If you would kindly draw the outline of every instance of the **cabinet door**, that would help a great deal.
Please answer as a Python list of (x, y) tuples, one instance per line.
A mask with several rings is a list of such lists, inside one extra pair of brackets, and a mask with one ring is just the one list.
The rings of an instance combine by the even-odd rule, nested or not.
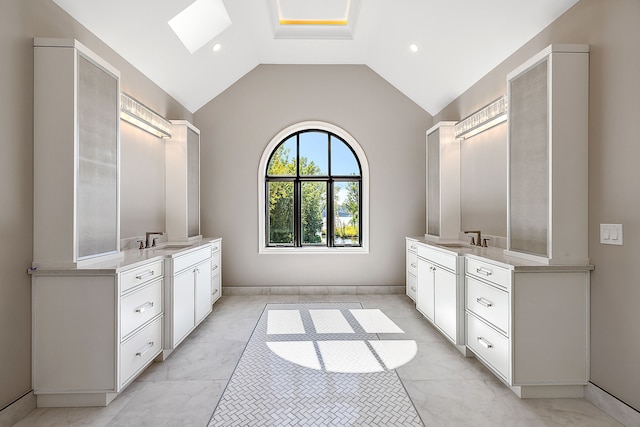
[(78, 55), (78, 121), (77, 198), (77, 259), (118, 251), (119, 228), (118, 191), (118, 171), (119, 87), (117, 78), (82, 55)]
[(194, 278), (195, 276), (194, 269), (190, 268), (180, 274), (175, 276), (173, 282), (173, 348), (191, 331), (194, 326), (195, 312), (194, 308), (195, 294)]
[(194, 278), (195, 276), (195, 323), (198, 324), (211, 312), (212, 306), (211, 283), (211, 261), (208, 260), (195, 267)]
[(435, 280), (434, 285), (435, 305), (434, 309), (435, 323), (452, 341), (457, 342), (457, 284), (456, 275), (440, 267), (435, 267)]
[(418, 258), (418, 272), (417, 281), (416, 304), (416, 309), (433, 322), (434, 319), (434, 284), (435, 274), (434, 267), (429, 263), (422, 259)]

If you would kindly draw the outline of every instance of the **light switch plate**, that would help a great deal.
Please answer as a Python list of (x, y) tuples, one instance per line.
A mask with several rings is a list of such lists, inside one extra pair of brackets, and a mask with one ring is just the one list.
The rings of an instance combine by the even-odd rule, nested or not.
[(600, 224), (600, 244), (619, 245), (623, 245), (623, 239), (622, 224)]

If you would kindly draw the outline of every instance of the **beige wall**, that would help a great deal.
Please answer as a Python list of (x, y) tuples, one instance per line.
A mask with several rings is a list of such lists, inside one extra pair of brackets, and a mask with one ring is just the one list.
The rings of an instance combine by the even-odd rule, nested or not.
[[(425, 133), (431, 124), (431, 116), (365, 66), (310, 66), (260, 65), (219, 96), (195, 113), (195, 124), (201, 130), (202, 234), (224, 237), (223, 269), (225, 286), (351, 285), (404, 285), (404, 236), (409, 235), (423, 235), (425, 231)], [(258, 255), (258, 165), (265, 147), (278, 132), (292, 124), (307, 120), (317, 120), (333, 123), (350, 133), (362, 147), (368, 159), (370, 172), (370, 253), (366, 255)]]
[[(139, 99), (160, 113), (170, 118), (193, 119), (189, 112), (60, 9), (51, 0), (3, 0), (0, 5), (0, 126), (2, 130), (0, 165), (0, 199), (3, 205), (0, 211), (0, 233), (2, 240), (0, 247), (0, 366), (0, 410), (31, 389), (31, 303), (30, 281), (27, 271), (32, 258), (33, 176), (33, 37), (76, 38), (121, 71), (121, 89)], [(122, 184), (121, 198), (122, 212), (121, 237), (135, 236), (155, 228), (164, 229), (164, 147), (160, 140), (122, 123)]]
[[(586, 43), (590, 44), (589, 184), (589, 256), (596, 269), (591, 276), (591, 381), (640, 411), (640, 322), (637, 315), (640, 290), (634, 267), (640, 256), (640, 202), (637, 186), (640, 181), (640, 146), (638, 142), (640, 105), (640, 25), (640, 3), (636, 0), (583, 0), (576, 5), (438, 114), (434, 120), (462, 118), (506, 91), (506, 74), (550, 43)], [(608, 246), (599, 244), (599, 223), (622, 223), (624, 228), (624, 246)], [(498, 156), (503, 156), (506, 149), (506, 133), (496, 133), (492, 141), (481, 141)], [(483, 167), (478, 167), (473, 175), (468, 176), (466, 182), (480, 181), (492, 166), (488, 160)], [(474, 213), (474, 219), (464, 218), (481, 227), (490, 226), (490, 220), (481, 217), (481, 213)], [(489, 193), (494, 198), (506, 188), (503, 182)], [(468, 202), (470, 195), (463, 192), (463, 206)], [(504, 196), (506, 212), (506, 192)]]

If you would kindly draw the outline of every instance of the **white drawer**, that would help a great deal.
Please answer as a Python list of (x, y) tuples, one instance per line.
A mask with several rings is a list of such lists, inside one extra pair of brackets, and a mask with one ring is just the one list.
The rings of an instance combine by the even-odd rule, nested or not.
[(407, 274), (406, 279), (407, 280), (406, 287), (406, 293), (411, 299), (415, 301), (416, 297), (417, 285), (417, 279), (416, 275), (411, 274)]
[(157, 279), (163, 276), (163, 260), (159, 260), (154, 262), (140, 266), (136, 268), (121, 273), (121, 292), (124, 293), (130, 289), (145, 283), (147, 283)]
[(219, 274), (221, 270), (221, 255), (220, 251), (218, 251), (212, 253), (212, 275), (214, 276)]
[(217, 275), (212, 277), (212, 300), (211, 298), (212, 303), (216, 301), (222, 296), (221, 287), (221, 278), (219, 274)]
[(120, 372), (121, 386), (125, 384), (160, 353), (162, 349), (162, 316), (158, 318), (133, 336), (121, 345), (120, 360)]
[(492, 286), (478, 280), (469, 276), (465, 276), (466, 286), (466, 308), (504, 332), (508, 337), (509, 305), (509, 294), (505, 291)]
[(163, 311), (163, 303), (162, 299), (163, 287), (163, 280), (159, 280), (141, 288), (122, 297), (121, 306), (121, 338), (126, 336)]
[(421, 244), (417, 244), (418, 249), (417, 253), (419, 257), (426, 259), (432, 262), (440, 265), (451, 270), (455, 273), (457, 273), (457, 255), (442, 252), (427, 245)]
[(417, 251), (417, 242), (413, 240), (408, 240), (407, 238), (406, 243), (406, 250), (411, 252), (416, 253)]
[(407, 251), (406, 256), (406, 271), (411, 274), (416, 275), (417, 275), (417, 255), (414, 253)]
[(221, 241), (215, 241), (211, 243), (211, 249), (212, 253), (219, 252), (221, 251)]
[(466, 341), (467, 345), (478, 357), (486, 362), (506, 380), (508, 379), (509, 357), (509, 340), (504, 336), (480, 320), (468, 313), (466, 313), (467, 326), (466, 331)]
[(189, 267), (211, 258), (211, 249), (208, 245), (195, 251), (187, 253), (183, 255), (176, 256), (173, 260), (173, 267), (174, 265), (173, 273), (175, 274)]
[(510, 270), (497, 266), (496, 265), (471, 258), (465, 258), (466, 266), (466, 274), (471, 275), (486, 280), (506, 289), (508, 290), (511, 279)]

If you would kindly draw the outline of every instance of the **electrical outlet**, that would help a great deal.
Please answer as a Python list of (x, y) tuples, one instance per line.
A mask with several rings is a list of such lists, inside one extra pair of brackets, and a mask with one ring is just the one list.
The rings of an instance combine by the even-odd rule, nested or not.
[(600, 244), (619, 245), (623, 245), (623, 237), (622, 224), (600, 224)]

